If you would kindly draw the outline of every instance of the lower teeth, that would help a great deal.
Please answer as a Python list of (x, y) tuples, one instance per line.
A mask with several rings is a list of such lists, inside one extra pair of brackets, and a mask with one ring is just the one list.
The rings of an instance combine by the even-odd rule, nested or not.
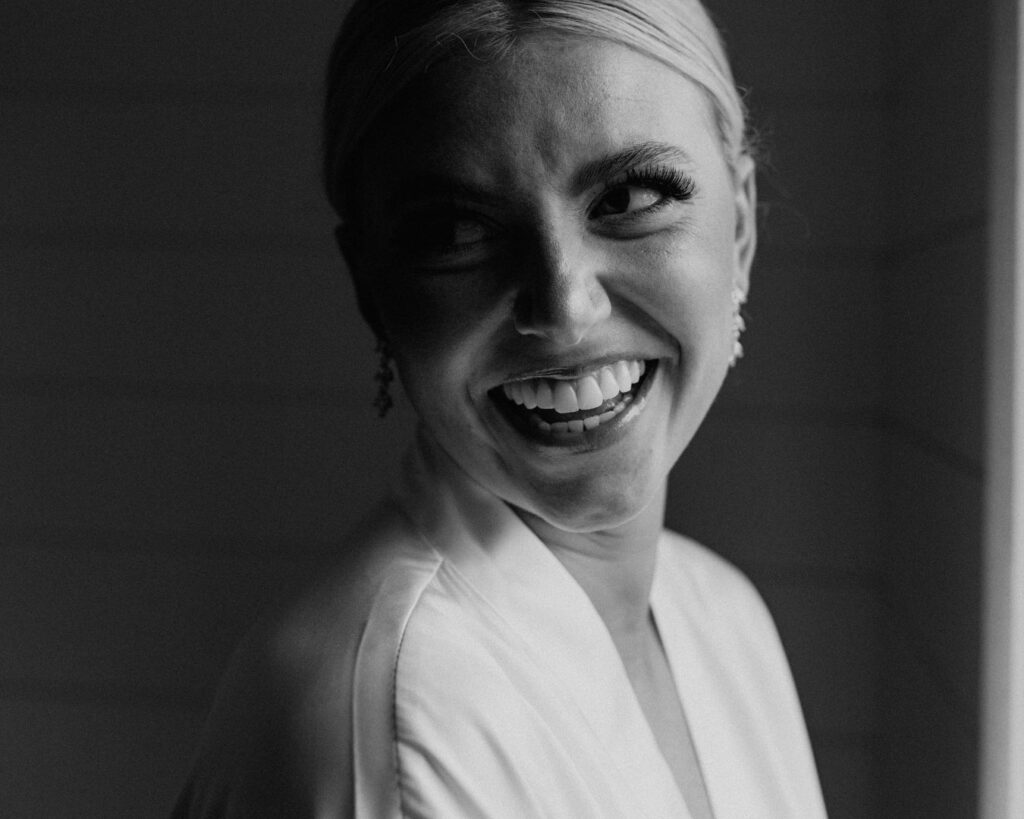
[(612, 409), (598, 415), (567, 421), (549, 423), (533, 413), (530, 417), (531, 421), (537, 428), (546, 433), (559, 434), (579, 433), (596, 427), (611, 420), (623, 411), (632, 400), (633, 396), (628, 394)]

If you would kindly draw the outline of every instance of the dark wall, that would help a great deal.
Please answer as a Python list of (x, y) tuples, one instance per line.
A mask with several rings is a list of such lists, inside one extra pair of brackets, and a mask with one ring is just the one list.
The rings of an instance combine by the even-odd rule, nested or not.
[(409, 425), (399, 417), (379, 424), (373, 411), (373, 343), (351, 305), (347, 278), (333, 246), (331, 217), (319, 191), (317, 126), (322, 63), (341, 12), (333, 2), (97, 3), (13, 0), (0, 4), (0, 507), (0, 812), (5, 816), (139, 817), (166, 813), (184, 774), (216, 681), (239, 634), (377, 495)]
[(983, 419), (988, 169), (991, 26), (988, 1), (964, 6), (916, 1), (896, 4), (894, 19), (899, 48), (895, 70), (892, 166), (895, 179), (891, 250), (884, 269), (883, 288), (890, 353), (884, 367), (886, 409), (890, 423), (886, 440), (886, 629), (884, 637), (886, 687), (882, 704), (888, 728), (884, 791), (893, 816), (975, 816), (977, 795), (980, 575), (984, 458)]
[[(0, 13), (0, 624), (0, 813), (17, 817), (161, 815), (179, 787), (219, 674), (244, 627), (307, 570), (378, 495), (412, 427), (407, 406), (382, 423), (372, 411), (374, 357), (330, 237), (333, 221), (319, 191), (317, 127), (321, 65), (341, 12), (332, 2), (176, 4), (7, 0)], [(824, 0), (714, 3), (766, 145), (761, 248), (754, 272), (745, 356), (673, 478), (669, 524), (708, 543), (744, 568), (766, 595), (792, 659), (832, 818), (914, 815), (915, 800), (928, 797), (928, 816), (964, 816), (973, 799), (980, 408), (983, 143), (984, 8), (935, 15), (934, 4)]]

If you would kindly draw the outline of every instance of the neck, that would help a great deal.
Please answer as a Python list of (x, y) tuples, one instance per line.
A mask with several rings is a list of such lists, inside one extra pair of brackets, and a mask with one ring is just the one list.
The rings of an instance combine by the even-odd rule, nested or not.
[(658, 494), (644, 510), (632, 520), (608, 530), (580, 533), (564, 531), (523, 510), (516, 510), (519, 515), (560, 561), (587, 594), (622, 651), (625, 646), (637, 645), (634, 639), (650, 631), (649, 602), (656, 563), (657, 547), (663, 525), (665, 497), (665, 486)]

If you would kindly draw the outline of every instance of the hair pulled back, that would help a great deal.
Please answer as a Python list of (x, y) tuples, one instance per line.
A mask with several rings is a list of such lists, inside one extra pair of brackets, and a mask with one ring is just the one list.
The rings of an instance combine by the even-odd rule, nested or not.
[(414, 79), (438, 62), (459, 52), (481, 59), (499, 58), (514, 48), (518, 38), (534, 33), (598, 38), (624, 45), (660, 62), (696, 83), (708, 95), (726, 161), (733, 170), (739, 158), (747, 152), (745, 107), (736, 88), (719, 34), (699, 0), (357, 0), (342, 24), (329, 60), (324, 118), (324, 177), (328, 200), (345, 223), (354, 197), (355, 163), (362, 141), (380, 115)]

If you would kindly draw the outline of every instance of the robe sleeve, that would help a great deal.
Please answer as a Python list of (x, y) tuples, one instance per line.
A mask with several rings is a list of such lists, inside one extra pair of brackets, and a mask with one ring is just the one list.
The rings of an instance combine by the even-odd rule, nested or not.
[(330, 677), (343, 677), (337, 664), (331, 673), (329, 664), (345, 660), (336, 656), (312, 669), (290, 661), (263, 645), (250, 645), (243, 649), (225, 679), (191, 773), (172, 813), (172, 819), (269, 819), (274, 816), (301, 819), (336, 819), (353, 816), (349, 706), (344, 686), (331, 688)]

